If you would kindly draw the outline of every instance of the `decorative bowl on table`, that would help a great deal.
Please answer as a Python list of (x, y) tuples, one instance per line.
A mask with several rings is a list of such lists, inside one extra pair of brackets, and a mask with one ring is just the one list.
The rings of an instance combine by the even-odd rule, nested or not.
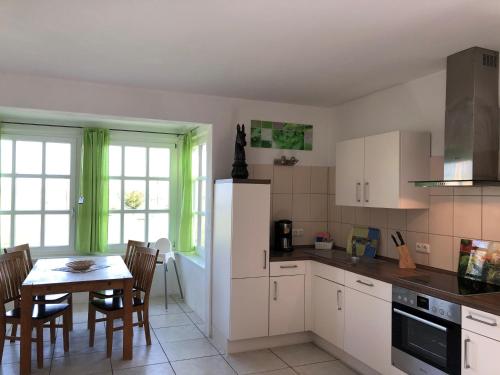
[(96, 263), (92, 260), (76, 260), (67, 263), (66, 266), (76, 271), (83, 271), (87, 270)]

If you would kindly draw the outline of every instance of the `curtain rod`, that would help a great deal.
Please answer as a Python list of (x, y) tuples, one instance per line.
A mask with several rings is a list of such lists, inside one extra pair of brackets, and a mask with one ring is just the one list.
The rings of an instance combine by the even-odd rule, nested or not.
[[(60, 125), (50, 124), (42, 124), (34, 123), (20, 122), (0, 121), (0, 123), (16, 125), (40, 126), (50, 127), (71, 128), (76, 128), (83, 129), (87, 127), (79, 126)], [(166, 132), (144, 131), (135, 130), (121, 129), (109, 129), (107, 130), (114, 131), (127, 132), (144, 133), (151, 134), (174, 135), (178, 137), (183, 135), (185, 134), (178, 133)]]

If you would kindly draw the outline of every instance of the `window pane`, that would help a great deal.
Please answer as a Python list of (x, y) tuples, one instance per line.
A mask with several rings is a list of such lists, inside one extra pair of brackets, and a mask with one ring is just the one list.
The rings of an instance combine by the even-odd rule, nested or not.
[(146, 176), (146, 147), (134, 147), (126, 146), (125, 149), (125, 175), (132, 177), (142, 177)]
[(201, 158), (202, 158), (201, 163), (202, 172), (201, 173), (202, 176), (207, 176), (207, 145), (205, 144), (202, 145), (202, 149)]
[(69, 223), (70, 221), (69, 214), (54, 214), (50, 215), (45, 215), (44, 246), (69, 246)]
[(120, 244), (121, 242), (121, 215), (119, 214), (110, 214), (108, 220), (108, 243), (111, 244)]
[(170, 173), (170, 150), (167, 148), (149, 148), (149, 176), (154, 177), (169, 177)]
[(1, 178), (0, 179), (0, 210), (6, 210), (6, 211), (11, 209), (11, 197), (12, 183), (11, 185), (12, 179), (9, 177), (3, 177)]
[(147, 215), (149, 219), (148, 226), (148, 242), (156, 242), (160, 238), (169, 238), (169, 213), (155, 213)]
[(10, 140), (1, 140), (0, 143), (0, 172), (3, 173), (11, 173), (12, 171), (12, 141)]
[(192, 156), (191, 160), (192, 166), (191, 164), (192, 172), (192, 176), (194, 177), (198, 177), (199, 175), (199, 146), (195, 146), (192, 151)]
[(109, 209), (112, 210), (117, 210), (121, 209), (121, 180), (116, 180), (113, 179), (109, 180)]
[(205, 225), (206, 219), (205, 221), (205, 216), (200, 216), (201, 223), (200, 224), (200, 247), (203, 247), (204, 249), (205, 243)]
[(47, 178), (45, 182), (45, 210), (70, 210), (70, 180), (61, 178)]
[(145, 209), (145, 189), (146, 183), (142, 180), (125, 180), (124, 185), (124, 209)]
[(149, 210), (160, 209), (169, 209), (169, 181), (149, 181)]
[[(41, 210), (41, 178), (15, 178), (15, 206), (16, 210)], [(16, 239), (16, 243), (18, 242)]]
[(124, 214), (124, 240), (125, 242), (131, 239), (131, 240), (144, 241), (145, 233), (145, 213), (135, 213), (133, 214)]
[(205, 180), (204, 180), (202, 181), (201, 182), (201, 198), (200, 207), (200, 211), (206, 211), (206, 192), (207, 184)]
[(14, 243), (19, 244), (28, 243), (32, 247), (40, 247), (41, 223), (41, 215), (33, 214), (34, 215), (28, 214), (30, 215), (15, 215), (15, 224)]
[(121, 176), (122, 174), (122, 147), (120, 146), (109, 146), (109, 175), (112, 176)]
[[(199, 216), (195, 214), (192, 218), (192, 243), (194, 247), (197, 247), (198, 243), (198, 220)], [(190, 251), (193, 249), (181, 249), (181, 251)]]
[(2, 248), (11, 246), (10, 236), (11, 226), (10, 215), (0, 215), (0, 247)]
[(16, 173), (25, 174), (42, 174), (42, 142), (16, 141), (16, 157), (15, 161), (16, 165)]
[(45, 168), (46, 174), (69, 175), (71, 171), (71, 144), (65, 143), (46, 143), (46, 164)]
[(193, 183), (193, 188), (192, 195), (193, 193), (192, 211), (198, 211), (199, 209), (199, 181), (195, 180)]

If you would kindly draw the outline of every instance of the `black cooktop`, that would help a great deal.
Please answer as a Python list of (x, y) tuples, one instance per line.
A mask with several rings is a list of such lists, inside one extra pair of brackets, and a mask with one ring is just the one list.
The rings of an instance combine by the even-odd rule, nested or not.
[(483, 282), (447, 274), (435, 273), (431, 274), (407, 277), (400, 278), (406, 281), (449, 293), (459, 295), (468, 295), (500, 292), (500, 286)]

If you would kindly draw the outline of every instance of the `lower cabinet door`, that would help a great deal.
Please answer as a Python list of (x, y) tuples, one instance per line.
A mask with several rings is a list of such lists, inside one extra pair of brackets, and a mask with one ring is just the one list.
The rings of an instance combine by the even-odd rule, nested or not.
[(496, 375), (500, 373), (498, 358), (500, 351), (500, 342), (472, 332), (462, 329), (462, 367), (461, 374), (466, 375)]
[(347, 287), (345, 289), (345, 323), (344, 350), (351, 355), (382, 374), (390, 374), (394, 371), (391, 362), (391, 303)]
[(270, 307), (269, 330), (269, 335), (277, 335), (297, 332), (301, 332), (305, 330), (305, 286), (304, 275), (297, 275), (293, 276), (270, 277), (270, 292), (269, 303)]
[(313, 332), (327, 341), (340, 348), (344, 348), (344, 313), (345, 309), (344, 300), (344, 286), (317, 276), (313, 276), (312, 287), (312, 300)]
[(231, 279), (231, 298), (230, 321), (230, 340), (237, 340), (268, 336), (269, 320), (269, 277), (261, 277), (257, 278)]

